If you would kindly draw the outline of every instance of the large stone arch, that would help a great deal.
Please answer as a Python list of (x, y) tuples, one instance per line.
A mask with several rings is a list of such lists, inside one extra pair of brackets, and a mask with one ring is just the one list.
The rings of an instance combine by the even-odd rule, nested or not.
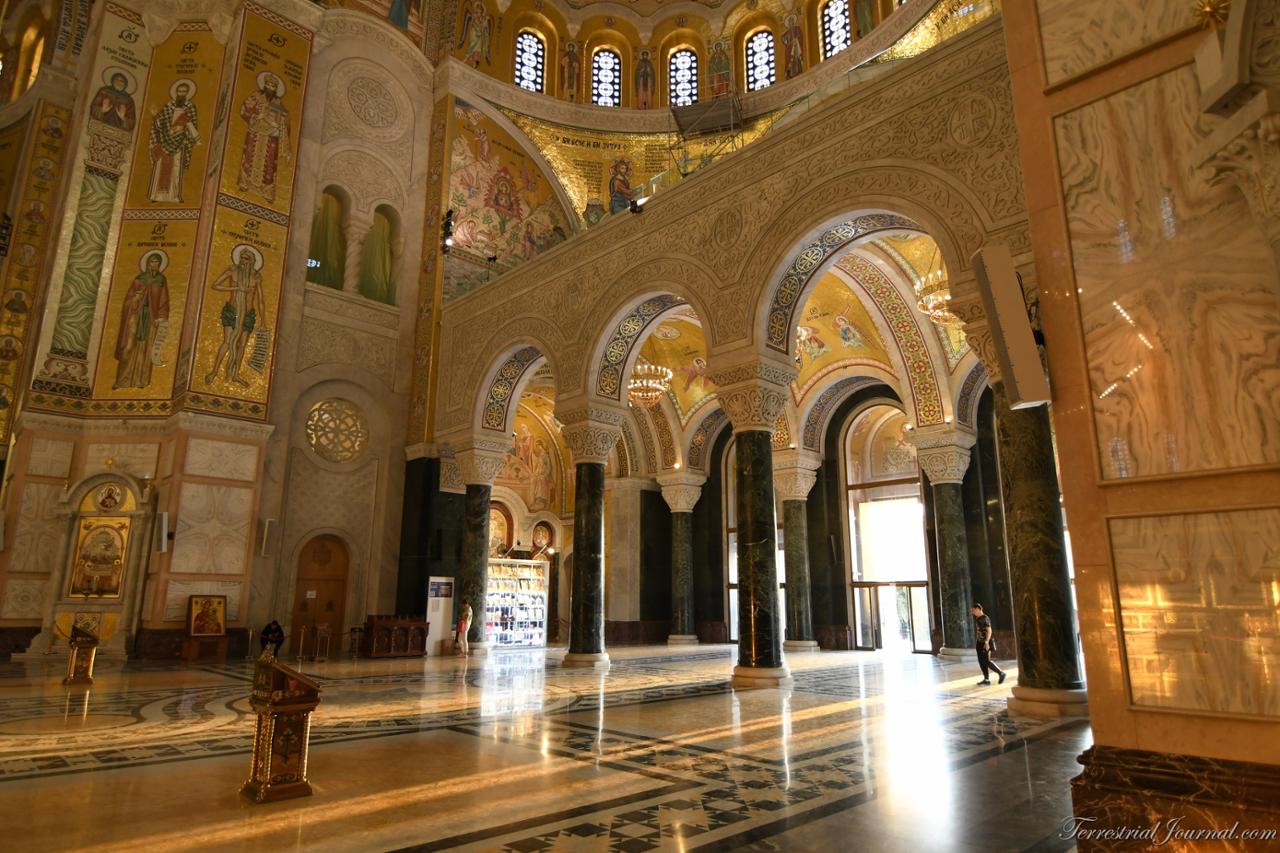
[[(839, 406), (852, 395), (864, 389), (881, 386), (892, 392), (892, 386), (887, 385), (881, 378), (863, 375), (847, 377), (833, 384), (822, 393), (807, 410), (800, 431), (800, 445), (803, 449), (825, 454), (825, 438), (830, 419)], [(900, 401), (885, 394), (884, 400), (891, 400), (895, 405), (902, 406)]]
[(438, 414), (439, 432), (444, 433), (478, 427), (483, 395), (489, 390), (495, 369), (502, 361), (522, 346), (535, 346), (549, 362), (559, 391), (566, 373), (564, 336), (551, 321), (526, 309), (518, 316), (505, 315), (505, 322), (489, 326), (475, 325), (445, 329), (442, 335), (441, 352), (446, 353), (453, 367), (442, 401), (442, 409)]
[(483, 374), (484, 380), (476, 390), (472, 428), (476, 434), (486, 434), (504, 438), (510, 435), (521, 395), (525, 387), (539, 367), (550, 362), (553, 377), (556, 376), (555, 366), (545, 349), (525, 337), (503, 349), (500, 355), (489, 364)]

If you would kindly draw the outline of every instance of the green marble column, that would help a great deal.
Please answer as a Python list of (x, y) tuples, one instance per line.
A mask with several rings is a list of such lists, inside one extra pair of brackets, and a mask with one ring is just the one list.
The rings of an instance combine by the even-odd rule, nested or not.
[(783, 500), (787, 625), (786, 632), (787, 650), (816, 649), (813, 630), (810, 575), (807, 548), (808, 538), (806, 501), (800, 500)]
[(455, 624), (463, 603), (468, 601), (472, 608), (472, 620), (468, 636), (469, 643), (484, 643), (486, 604), (491, 486), (483, 484), (467, 484), (464, 502), (463, 525), (460, 545), (461, 557), (457, 578), (458, 593), (455, 602), (454, 620)]
[(943, 624), (944, 648), (950, 651), (973, 653), (975, 643), (970, 610), (972, 603), (969, 560), (962, 491), (962, 484), (957, 482), (933, 483), (934, 515), (940, 583), (939, 595)]
[(736, 489), (739, 616), (739, 644), (738, 667), (743, 668), (770, 670), (783, 668), (783, 664), (778, 607), (776, 556), (776, 528), (773, 489), (771, 432), (747, 430), (736, 433)]
[(575, 509), (573, 539), (574, 570), (572, 582), (569, 655), (565, 665), (595, 664), (597, 658), (607, 660), (604, 650), (604, 523), (605, 463), (592, 461), (576, 463)]
[[(1019, 688), (1030, 688), (1034, 691), (1081, 691), (1085, 684), (1080, 666), (1059, 489), (1047, 406), (1010, 410), (1001, 382), (992, 385), (995, 406), (1001, 485), (1005, 517), (1005, 534), (1010, 573), (1019, 668), (1015, 697), (1019, 697)], [(1023, 691), (1028, 701), (1061, 701), (1061, 697)]]
[(693, 517), (691, 511), (673, 511), (671, 532), (672, 542), (672, 617), (669, 642), (678, 644), (684, 642), (697, 642), (694, 615), (693, 568)]

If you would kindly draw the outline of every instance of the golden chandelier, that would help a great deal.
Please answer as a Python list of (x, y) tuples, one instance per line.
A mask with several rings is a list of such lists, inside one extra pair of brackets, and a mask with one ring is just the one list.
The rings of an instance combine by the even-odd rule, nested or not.
[(647, 408), (655, 406), (668, 391), (673, 374), (670, 369), (645, 361), (637, 361), (632, 370), (632, 376), (628, 384), (628, 399), (632, 405)]
[(932, 269), (923, 276), (915, 279), (914, 288), (919, 310), (928, 316), (932, 322), (942, 327), (959, 328), (963, 322), (950, 310), (949, 305), (951, 297), (948, 280), (935, 246), (934, 256), (930, 265)]

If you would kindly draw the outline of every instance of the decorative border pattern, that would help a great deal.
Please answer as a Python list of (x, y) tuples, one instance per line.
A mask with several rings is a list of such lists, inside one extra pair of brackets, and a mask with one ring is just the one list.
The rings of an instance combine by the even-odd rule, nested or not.
[(689, 468), (700, 470), (705, 470), (706, 455), (710, 448), (711, 441), (727, 418), (723, 409), (717, 408), (703, 419), (691, 437), (687, 458)]
[(266, 208), (224, 193), (218, 193), (217, 198), (217, 204), (245, 214), (271, 222), (287, 228), (291, 219), (288, 215)]
[(835, 383), (824, 391), (815, 402), (806, 417), (802, 433), (803, 447), (808, 450), (821, 451), (821, 433), (824, 428), (831, 409), (848, 395), (861, 388), (877, 384), (884, 384), (882, 380), (872, 377), (849, 377)]
[(967, 375), (962, 385), (956, 404), (956, 417), (959, 422), (970, 427), (974, 426), (977, 403), (983, 390), (986, 386), (987, 372), (983, 363), (979, 360)]
[(519, 350), (505, 360), (497, 370), (487, 392), (482, 418), (482, 426), (486, 429), (505, 433), (508, 414), (516, 386), (523, 375), (542, 354), (537, 347), (529, 346)]
[(894, 214), (869, 214), (844, 221), (827, 230), (817, 239), (800, 250), (788, 267), (772, 296), (769, 309), (766, 342), (770, 348), (783, 353), (789, 353), (788, 343), (795, 313), (799, 308), (799, 297), (816, 272), (828, 258), (840, 251), (852, 241), (874, 232), (895, 229), (921, 229), (914, 221)]
[(635, 419), (637, 429), (644, 447), (646, 460), (648, 467), (648, 473), (652, 474), (656, 474), (659, 469), (653, 438), (646, 424), (646, 419), (637, 412)]
[(654, 297), (641, 303), (619, 322), (604, 349), (598, 367), (596, 385), (597, 394), (615, 400), (620, 400), (623, 370), (630, 354), (641, 334), (659, 315), (671, 308), (686, 303), (683, 299), (669, 294)]
[(656, 408), (649, 411), (650, 418), (653, 424), (661, 453), (662, 468), (666, 469), (674, 466), (676, 459), (675, 449), (671, 431), (664, 412), (660, 409)]
[(772, 438), (772, 448), (775, 450), (787, 450), (790, 443), (790, 436), (789, 427), (784, 410), (779, 413), (775, 423)]

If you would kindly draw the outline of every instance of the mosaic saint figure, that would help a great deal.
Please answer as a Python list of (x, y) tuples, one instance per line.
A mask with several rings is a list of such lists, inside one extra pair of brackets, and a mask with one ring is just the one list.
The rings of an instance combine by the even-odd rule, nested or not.
[(609, 205), (610, 213), (615, 214), (629, 209), (630, 203), (638, 191), (631, 187), (630, 180), (632, 169), (632, 163), (627, 158), (617, 158), (612, 163), (609, 187), (610, 201)]
[(170, 90), (171, 98), (158, 112), (153, 113), (149, 142), (151, 170), (147, 196), (153, 203), (182, 202), (183, 180), (191, 161), (192, 150), (199, 141), (199, 133), (196, 106), (190, 99), (196, 89), (190, 80), (182, 79), (175, 82)]
[(731, 64), (723, 40), (717, 40), (713, 45), (711, 55), (707, 65), (711, 84), (712, 98), (726, 97), (731, 91)]
[(784, 66), (786, 79), (790, 79), (800, 74), (803, 70), (803, 34), (795, 14), (785, 16), (781, 39), (784, 49)]
[(576, 42), (570, 41), (566, 45), (561, 57), (561, 73), (565, 82), (566, 94), (569, 100), (576, 101), (579, 82), (581, 75), (581, 56), (578, 51), (578, 46)]
[(683, 391), (688, 392), (695, 383), (701, 383), (705, 386), (707, 380), (708, 370), (706, 360), (700, 356), (695, 356), (690, 363), (680, 367), (678, 371), (685, 379)]
[(90, 117), (110, 126), (125, 131), (132, 131), (136, 123), (136, 113), (135, 104), (130, 92), (130, 78), (119, 68), (107, 70), (108, 77), (105, 85), (98, 90), (90, 105)]
[(167, 325), (170, 314), (169, 292), (163, 270), (168, 261), (162, 252), (150, 252), (145, 255), (142, 272), (131, 282), (123, 301), (115, 349), (117, 372), (113, 388), (146, 388), (150, 385), (152, 368), (155, 359), (153, 352)]
[(233, 262), (212, 282), (211, 291), (227, 293), (227, 300), (219, 313), (223, 336), (212, 367), (205, 379), (205, 384), (211, 384), (225, 360), (225, 380), (247, 387), (249, 383), (240, 376), (240, 368), (247, 342), (259, 322), (265, 323), (265, 301), (263, 295), (261, 270), (263, 262), (261, 254), (255, 248), (242, 244), (233, 251)]
[(636, 109), (651, 109), (656, 88), (656, 73), (651, 57), (651, 51), (647, 49), (642, 49), (635, 69)]
[(482, 56), (486, 64), (491, 64), (490, 45), (492, 26), (492, 18), (481, 0), (475, 0), (465, 13), (461, 36), (457, 46), (461, 48), (465, 45), (463, 61), (478, 69)]
[(269, 202), (274, 201), (280, 157), (290, 160), (290, 116), (282, 100), (286, 86), (279, 77), (269, 72), (261, 72), (257, 78), (258, 88), (246, 98), (240, 109), (240, 117), (248, 126), (244, 140), (237, 185), (241, 192), (251, 190)]
[(860, 348), (865, 347), (865, 340), (859, 331), (851, 324), (846, 315), (842, 314), (835, 318), (835, 325), (838, 332), (843, 347), (848, 348)]
[(802, 325), (797, 328), (797, 348), (800, 354), (807, 356), (811, 361), (815, 361), (823, 355), (830, 352), (830, 349), (811, 327)]

